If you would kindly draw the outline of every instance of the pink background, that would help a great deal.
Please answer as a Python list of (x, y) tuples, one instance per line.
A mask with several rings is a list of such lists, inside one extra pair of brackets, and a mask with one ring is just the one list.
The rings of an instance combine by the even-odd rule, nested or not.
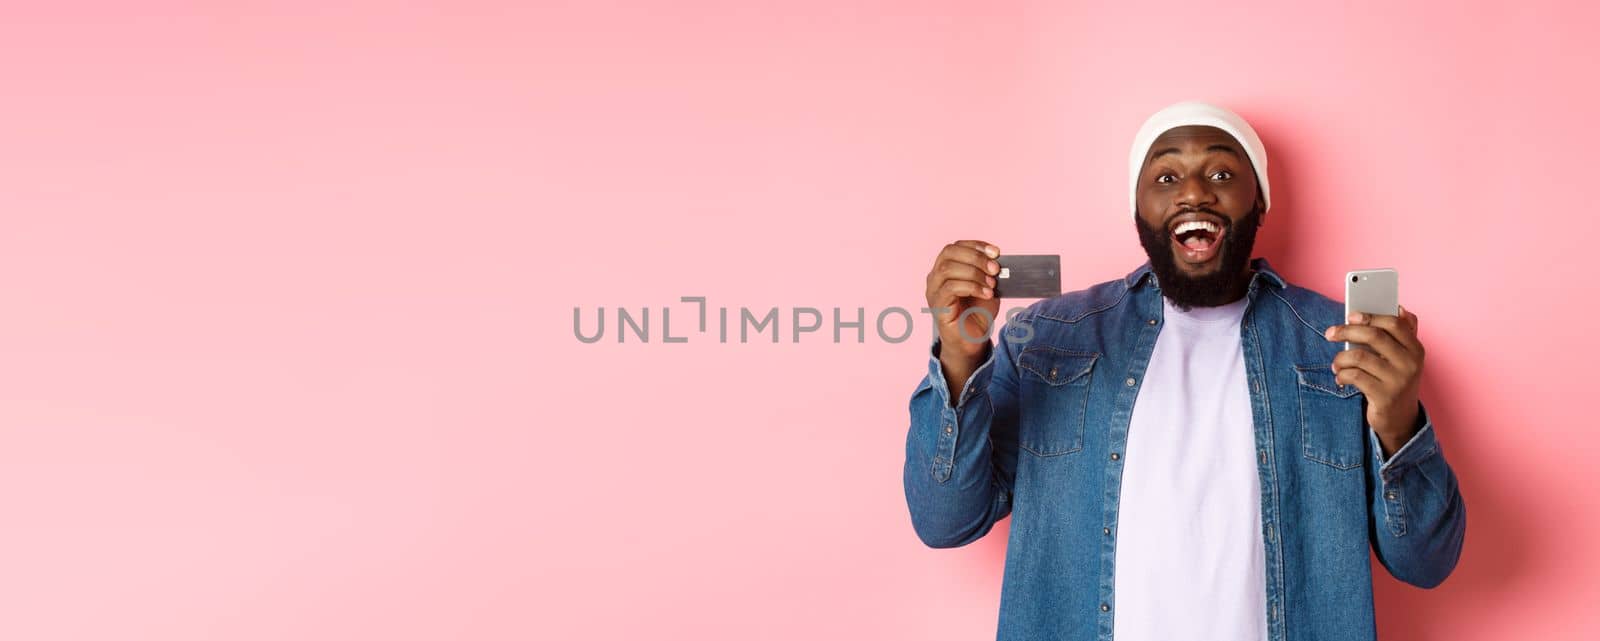
[[(697, 334), (681, 296), (706, 295), (712, 307), (920, 307), (923, 275), (944, 241), (978, 236), (1013, 252), (1061, 252), (1069, 289), (1120, 276), (1143, 259), (1125, 210), (1125, 148), (1144, 114), (1182, 97), (1229, 104), (1257, 124), (1272, 154), (1275, 203), (1258, 249), (1295, 281), (1336, 296), (1347, 268), (1395, 266), (1430, 351), (1424, 392), (1471, 509), (1465, 554), (1454, 576), (1433, 592), (1377, 579), (1380, 632), (1392, 639), (1591, 639), (1600, 634), (1594, 371), (1594, 244), (1596, 11), (1579, 3), (1320, 3), (1313, 8), (1206, 3), (685, 2), (281, 3), (10, 4), (0, 22), (0, 508), (0, 639), (992, 639), (1006, 527), (962, 550), (926, 550), (912, 534), (900, 486), (907, 398), (924, 370), (928, 325), (904, 343), (831, 344), (831, 324), (795, 343), (742, 345)], [(652, 307), (652, 342), (581, 344), (572, 336), (572, 308)], [(660, 344), (660, 307), (689, 344)]]

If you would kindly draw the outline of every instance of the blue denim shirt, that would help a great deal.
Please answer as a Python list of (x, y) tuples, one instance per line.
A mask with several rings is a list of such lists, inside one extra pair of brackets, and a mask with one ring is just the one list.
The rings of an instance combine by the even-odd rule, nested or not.
[[(959, 547), (983, 537), (999, 519), (1012, 516), (999, 613), (998, 639), (1112, 639), (1120, 486), (1130, 417), (1164, 318), (1159, 285), (1147, 262), (1123, 278), (1035, 303), (1009, 319), (985, 362), (972, 374), (953, 403), (939, 363), (936, 338), (927, 373), (912, 395), (904, 475), (905, 492), (915, 532), (929, 547)], [(1376, 638), (1369, 547), (1392, 576), (1419, 587), (1433, 587), (1445, 579), (1457, 563), (1465, 531), (1465, 506), (1425, 408), (1419, 408), (1419, 432), (1385, 460), (1375, 432), (1365, 422), (1364, 396), (1354, 387), (1336, 384), (1330, 363), (1343, 344), (1324, 340), (1326, 327), (1344, 322), (1342, 304), (1286, 282), (1261, 258), (1255, 258), (1241, 330), (1256, 444), (1265, 555), (1267, 628), (1273, 641), (1368, 640)]]

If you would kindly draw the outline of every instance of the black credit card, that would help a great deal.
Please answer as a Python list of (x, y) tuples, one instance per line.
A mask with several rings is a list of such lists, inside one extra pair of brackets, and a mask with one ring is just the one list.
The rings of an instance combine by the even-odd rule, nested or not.
[(1001, 298), (1049, 298), (1061, 294), (1060, 255), (1001, 255), (997, 261), (1000, 267), (1000, 272), (996, 278), (995, 294)]

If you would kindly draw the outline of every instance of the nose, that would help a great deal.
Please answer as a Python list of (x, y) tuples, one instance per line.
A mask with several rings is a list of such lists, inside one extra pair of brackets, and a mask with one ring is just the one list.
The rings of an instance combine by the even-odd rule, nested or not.
[(1174, 203), (1190, 208), (1208, 207), (1216, 204), (1216, 196), (1209, 181), (1202, 177), (1183, 180)]

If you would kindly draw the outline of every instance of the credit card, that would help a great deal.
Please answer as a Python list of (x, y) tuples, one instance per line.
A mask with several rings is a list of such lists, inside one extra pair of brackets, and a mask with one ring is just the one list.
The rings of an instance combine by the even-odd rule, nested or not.
[(1001, 255), (997, 261), (1000, 266), (1000, 272), (996, 278), (995, 294), (1001, 298), (1049, 298), (1061, 294), (1060, 255)]

